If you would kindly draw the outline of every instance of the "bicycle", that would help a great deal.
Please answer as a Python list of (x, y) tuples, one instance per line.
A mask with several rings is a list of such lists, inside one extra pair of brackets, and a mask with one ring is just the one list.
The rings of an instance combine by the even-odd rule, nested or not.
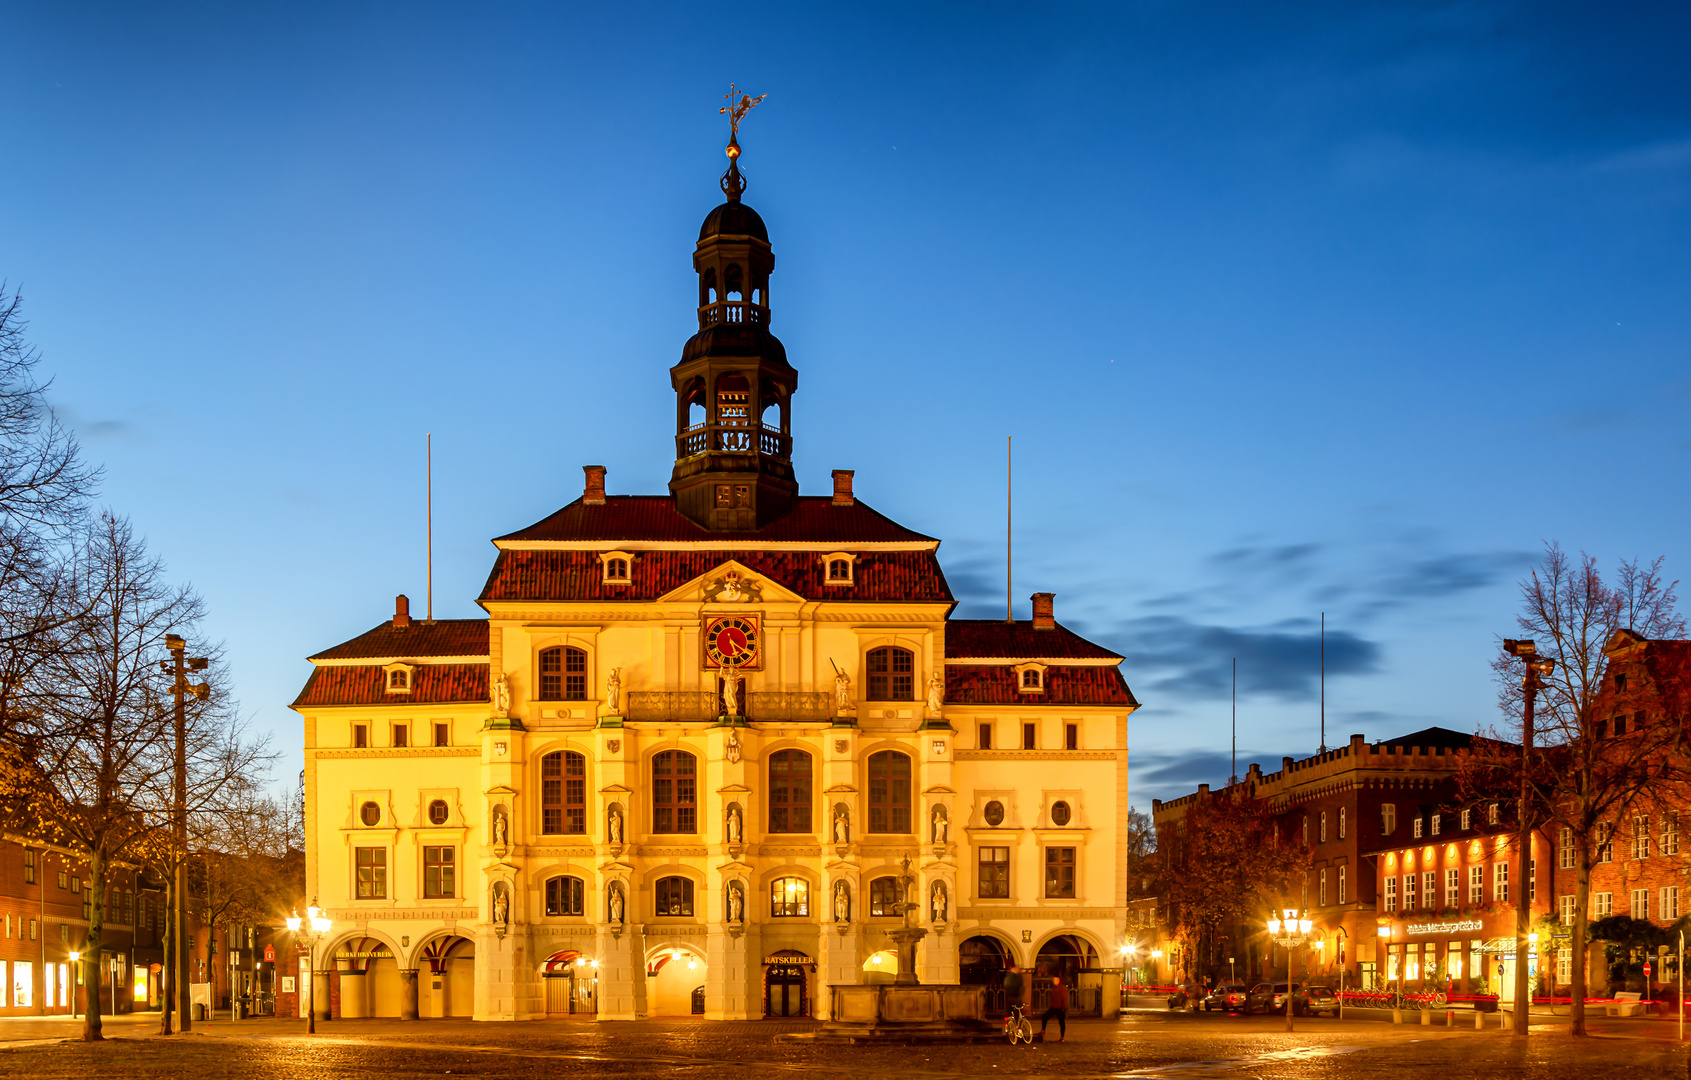
[(1012, 1007), (1004, 1021), (1003, 1030), (1012, 1047), (1019, 1041), (1026, 1044), (1033, 1040), (1033, 1030), (1024, 1005), (1019, 1003)]

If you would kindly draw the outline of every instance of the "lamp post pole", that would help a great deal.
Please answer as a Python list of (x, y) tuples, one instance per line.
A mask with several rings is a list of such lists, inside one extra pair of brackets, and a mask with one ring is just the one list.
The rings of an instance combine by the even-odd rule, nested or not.
[(332, 924), (323, 909), (317, 907), (314, 900), (307, 910), (307, 916), (303, 921), (296, 911), (285, 922), (296, 939), (296, 944), (303, 935), (308, 951), (308, 985), (306, 989), (308, 1034), (315, 1034), (315, 950), (318, 940), (327, 934)]
[(173, 908), (171, 915), (176, 931), (171, 946), (169, 962), (175, 972), (170, 986), (177, 1002), (178, 1030), (185, 1033), (191, 1029), (191, 998), (188, 967), (189, 949), (186, 920), (187, 797), (186, 734), (186, 701), (189, 696), (204, 700), (209, 691), (208, 683), (189, 684), (186, 672), (204, 670), (208, 664), (207, 658), (185, 657), (186, 641), (176, 634), (166, 634), (166, 648), (172, 658), (160, 665), (171, 677), (175, 747), (173, 798), (174, 855)]
[(1298, 909), (1282, 909), (1281, 918), (1270, 917), (1266, 922), (1271, 941), (1287, 949), (1286, 1032), (1294, 1031), (1294, 1011), (1295, 991), (1292, 979), (1293, 969), (1293, 949), (1308, 942), (1312, 932), (1313, 922)]
[(1504, 639), (1504, 651), (1525, 662), (1525, 671), (1522, 681), (1524, 697), (1521, 770), (1517, 816), (1517, 837), (1519, 864), (1519, 880), (1517, 886), (1517, 942), (1515, 968), (1515, 1034), (1526, 1035), (1530, 1028), (1529, 939), (1531, 913), (1530, 906), (1532, 864), (1529, 763), (1534, 737), (1535, 696), (1543, 684), (1541, 677), (1553, 672), (1554, 659), (1537, 657), (1535, 641), (1530, 640)]

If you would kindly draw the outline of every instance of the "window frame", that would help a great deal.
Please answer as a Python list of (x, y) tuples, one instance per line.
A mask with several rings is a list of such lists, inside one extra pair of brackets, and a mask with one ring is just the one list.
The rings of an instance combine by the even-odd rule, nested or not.
[(1048, 899), (1077, 899), (1078, 885), (1078, 848), (1071, 845), (1049, 845), (1044, 847), (1044, 885), (1043, 898)]
[[(698, 766), (696, 756), (686, 750), (671, 748), (653, 754), (649, 770), (652, 782), (652, 833), (662, 835), (698, 835)], [(659, 772), (664, 765), (672, 765), (671, 771)], [(681, 769), (683, 759), (687, 764), (686, 772)]]
[(632, 584), (632, 569), (635, 558), (633, 553), (618, 550), (598, 553), (601, 564), (601, 584), (608, 586), (628, 586)]
[(371, 846), (355, 846), (354, 851), (355, 883), (354, 896), (357, 901), (388, 900), (388, 868), (387, 847), (382, 845)]
[[(1010, 847), (1006, 845), (982, 845), (977, 848), (977, 899), (1009, 899), (1011, 878), (1010, 867)], [(999, 854), (1002, 858), (992, 857)]]
[[(547, 878), (543, 887), (543, 910), (546, 917), (584, 917), (586, 888), (584, 878), (571, 874), (558, 874)], [(573, 902), (574, 910), (569, 910)]]
[[(867, 650), (864, 663), (865, 678), (864, 682), (865, 700), (871, 702), (899, 702), (915, 700), (915, 684), (916, 656), (913, 650), (895, 645), (886, 645)], [(899, 663), (908, 663), (908, 669), (899, 670)]]
[(452, 845), (423, 845), (423, 899), (456, 899), (456, 847)]
[(872, 878), (869, 883), (868, 894), (869, 898), (868, 915), (873, 918), (885, 917), (890, 918), (898, 917), (898, 912), (890, 909), (900, 901), (898, 877), (889, 874)]
[[(855, 564), (857, 556), (849, 552), (832, 552), (821, 555), (820, 560), (822, 568), (823, 586), (849, 588), (855, 586)], [(842, 563), (844, 571), (843, 576), (839, 572)]]
[(801, 875), (789, 874), (772, 879), (770, 886), (770, 918), (807, 918), (809, 914), (808, 894), (810, 882)]
[[(814, 797), (814, 759), (807, 750), (789, 747), (769, 753), (765, 766), (767, 789), (767, 831), (772, 834), (799, 835), (815, 832)], [(789, 765), (778, 778), (777, 762)], [(792, 766), (803, 760), (803, 776)]]
[[(683, 875), (666, 875), (653, 883), (653, 910), (655, 918), (695, 918), (695, 883), (691, 878)], [(665, 910), (666, 906), (680, 910)]]
[[(563, 749), (544, 754), (540, 762), (542, 835), (585, 835), (587, 831), (587, 799), (586, 756), (578, 751)], [(549, 772), (555, 765), (556, 774)]]
[[(868, 818), (866, 832), (880, 835), (910, 835), (913, 829), (912, 809), (914, 778), (914, 762), (911, 756), (901, 751), (888, 749), (872, 753), (866, 761)], [(893, 767), (895, 758), (903, 760), (903, 776), (897, 776)], [(902, 803), (895, 799), (894, 784), (902, 784)], [(879, 766), (881, 776), (876, 775)]]

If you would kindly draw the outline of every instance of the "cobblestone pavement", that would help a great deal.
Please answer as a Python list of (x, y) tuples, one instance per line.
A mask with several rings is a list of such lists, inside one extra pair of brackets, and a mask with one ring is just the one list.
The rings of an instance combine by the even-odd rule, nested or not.
[(562, 1021), (480, 1025), (467, 1021), (337, 1021), (320, 1025), (317, 1037), (306, 1036), (299, 1021), (201, 1022), (191, 1035), (160, 1039), (153, 1016), (109, 1022), (104, 1044), (71, 1042), (80, 1030), (65, 1020), (0, 1019), (0, 1077), (201, 1077), (213, 1080), (463, 1077), (488, 1078), (629, 1078), (855, 1080), (884, 1076), (923, 1080), (986, 1077), (1170, 1080), (1335, 1080), (1425, 1077), (1434, 1080), (1691, 1077), (1686, 1047), (1673, 1041), (1673, 1024), (1656, 1021), (1597, 1021), (1593, 1038), (1575, 1041), (1548, 1018), (1524, 1041), (1496, 1029), (1398, 1026), (1372, 1019), (1300, 1020), (1296, 1033), (1284, 1033), (1279, 1018), (1132, 1012), (1118, 1021), (1076, 1021), (1064, 1042), (1013, 1048), (998, 1042), (969, 1045), (844, 1045), (817, 1040), (818, 1025), (800, 1022), (707, 1022), (681, 1019), (608, 1024)]

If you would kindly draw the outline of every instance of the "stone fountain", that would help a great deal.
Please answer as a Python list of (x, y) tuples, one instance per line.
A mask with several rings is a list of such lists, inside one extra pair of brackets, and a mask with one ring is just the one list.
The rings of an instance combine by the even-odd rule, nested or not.
[(857, 1039), (947, 1039), (970, 1040), (992, 1036), (992, 1030), (984, 1018), (985, 987), (952, 984), (920, 984), (916, 971), (916, 945), (929, 932), (917, 924), (913, 914), (919, 907), (908, 857), (903, 860), (899, 902), (892, 906), (903, 917), (904, 925), (884, 933), (896, 945), (899, 969), (892, 983), (873, 985), (831, 985), (832, 1019), (825, 1026), (825, 1034)]

